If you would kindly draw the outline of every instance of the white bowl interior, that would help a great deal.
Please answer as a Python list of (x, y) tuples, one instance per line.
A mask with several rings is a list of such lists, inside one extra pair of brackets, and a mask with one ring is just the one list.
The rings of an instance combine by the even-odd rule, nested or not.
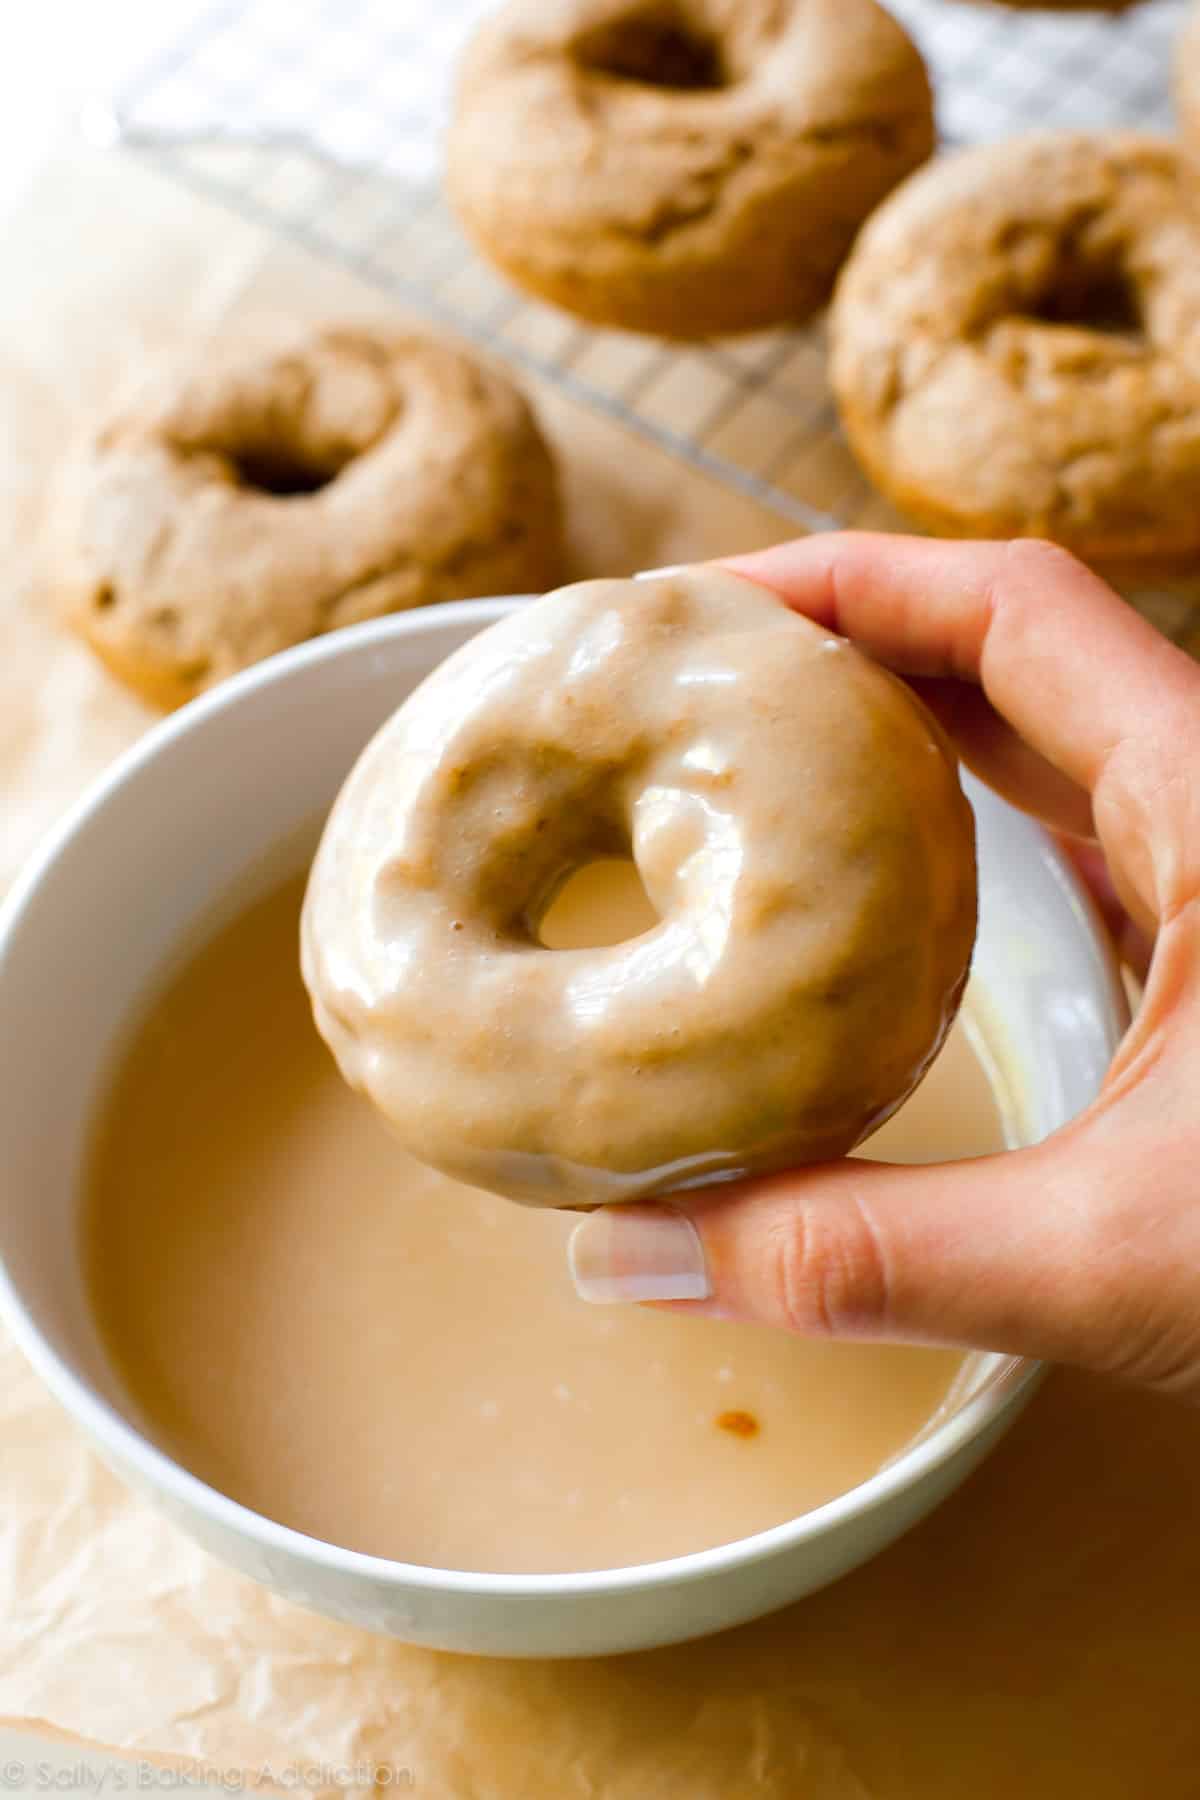
[[(299, 863), (347, 771), (368, 737), (430, 668), (516, 601), (486, 601), (448, 606), (352, 629), (261, 665), (163, 723), (119, 763), (56, 833), (7, 901), (0, 930), (0, 1052), (6, 1104), (0, 1113), (0, 1164), (6, 1173), (0, 1205), (0, 1298), (18, 1335), (48, 1377), (63, 1363), (118, 1415), (133, 1420), (90, 1321), (78, 1250), (80, 1174), (95, 1108), (140, 1001), (184, 945)], [(1033, 1142), (1070, 1118), (1094, 1097), (1127, 1018), (1121, 985), (1076, 882), (1045, 833), (975, 783), (969, 784), (980, 830), (981, 924), (973, 980), (1008, 1068), (1027, 1072), (1016, 1097), (1020, 1141)], [(995, 1388), (997, 1404), (1031, 1373), (1004, 1357), (976, 1358), (956, 1398), (958, 1406)], [(924, 1436), (927, 1450), (954, 1424), (947, 1417)]]

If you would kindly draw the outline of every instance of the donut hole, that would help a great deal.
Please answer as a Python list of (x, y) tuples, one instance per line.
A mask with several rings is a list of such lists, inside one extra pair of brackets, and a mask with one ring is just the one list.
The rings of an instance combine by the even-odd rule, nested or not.
[(659, 916), (650, 901), (634, 861), (626, 857), (601, 857), (573, 868), (558, 885), (537, 924), (536, 937), (545, 948), (556, 950), (588, 949), (612, 946), (639, 937), (659, 924)]
[(717, 90), (730, 84), (720, 39), (701, 29), (677, 7), (659, 6), (645, 8), (599, 26), (577, 38), (573, 48), (576, 64), (588, 72), (620, 81), (677, 91)]
[(1141, 337), (1144, 330), (1144, 319), (1139, 291), (1125, 269), (1116, 262), (1101, 264), (1078, 259), (1064, 261), (1055, 270), (1052, 277), (1024, 310), (1027, 316), (1042, 324), (1072, 327), (1109, 335)]
[(319, 464), (284, 442), (248, 444), (229, 454), (228, 458), (238, 485), (278, 498), (302, 497), (319, 492), (336, 478), (345, 462)]

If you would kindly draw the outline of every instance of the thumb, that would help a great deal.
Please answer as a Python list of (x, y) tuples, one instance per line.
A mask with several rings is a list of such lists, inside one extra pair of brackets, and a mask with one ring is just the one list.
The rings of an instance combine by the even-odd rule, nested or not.
[(1138, 1309), (1120, 1246), (1128, 1238), (1104, 1202), (1104, 1175), (1070, 1128), (1034, 1149), (933, 1166), (896, 1166), (849, 1160), (713, 1189), (674, 1194), (669, 1204), (631, 1204), (600, 1209), (577, 1225), (570, 1244), (571, 1268), (580, 1297), (593, 1301), (672, 1301), (699, 1313), (755, 1321), (806, 1335), (965, 1345), (1135, 1373), (1153, 1320)]

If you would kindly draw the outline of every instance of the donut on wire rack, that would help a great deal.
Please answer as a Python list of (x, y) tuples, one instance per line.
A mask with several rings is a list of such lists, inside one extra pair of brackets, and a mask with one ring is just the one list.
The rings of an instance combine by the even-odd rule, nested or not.
[(872, 0), (512, 0), (478, 32), (462, 64), (448, 147), (447, 188), (464, 226), (486, 255), (522, 287), (596, 323), (687, 339), (801, 320), (822, 303), (860, 223), (892, 187), (931, 153), (935, 136), (930, 88), (922, 58), (900, 25)]
[(1176, 143), (1150, 134), (1061, 132), (1030, 135), (945, 156), (909, 180), (868, 223), (840, 279), (831, 314), (831, 376), (843, 423), (860, 462), (887, 498), (932, 531), (961, 535), (1047, 537), (1109, 565), (1186, 563), (1200, 552), (1200, 214), (1190, 203)]

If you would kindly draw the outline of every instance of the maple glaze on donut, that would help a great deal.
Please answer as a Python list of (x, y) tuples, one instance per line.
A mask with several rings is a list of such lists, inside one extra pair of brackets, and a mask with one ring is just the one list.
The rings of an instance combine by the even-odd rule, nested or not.
[[(311, 876), (303, 925), (304, 969), (319, 1026), (348, 1080), (370, 1096), (414, 1155), (454, 1176), (535, 1204), (591, 1205), (843, 1154), (891, 1113), (919, 1081), (955, 1016), (970, 959), (976, 912), (973, 822), (947, 742), (907, 686), (755, 584), (712, 567), (649, 580), (584, 582), (521, 608), (468, 643), (419, 686), (363, 753), (334, 807)], [(631, 855), (659, 917), (653, 928), (616, 946), (566, 951), (542, 946), (537, 924), (565, 877), (596, 857)]]

